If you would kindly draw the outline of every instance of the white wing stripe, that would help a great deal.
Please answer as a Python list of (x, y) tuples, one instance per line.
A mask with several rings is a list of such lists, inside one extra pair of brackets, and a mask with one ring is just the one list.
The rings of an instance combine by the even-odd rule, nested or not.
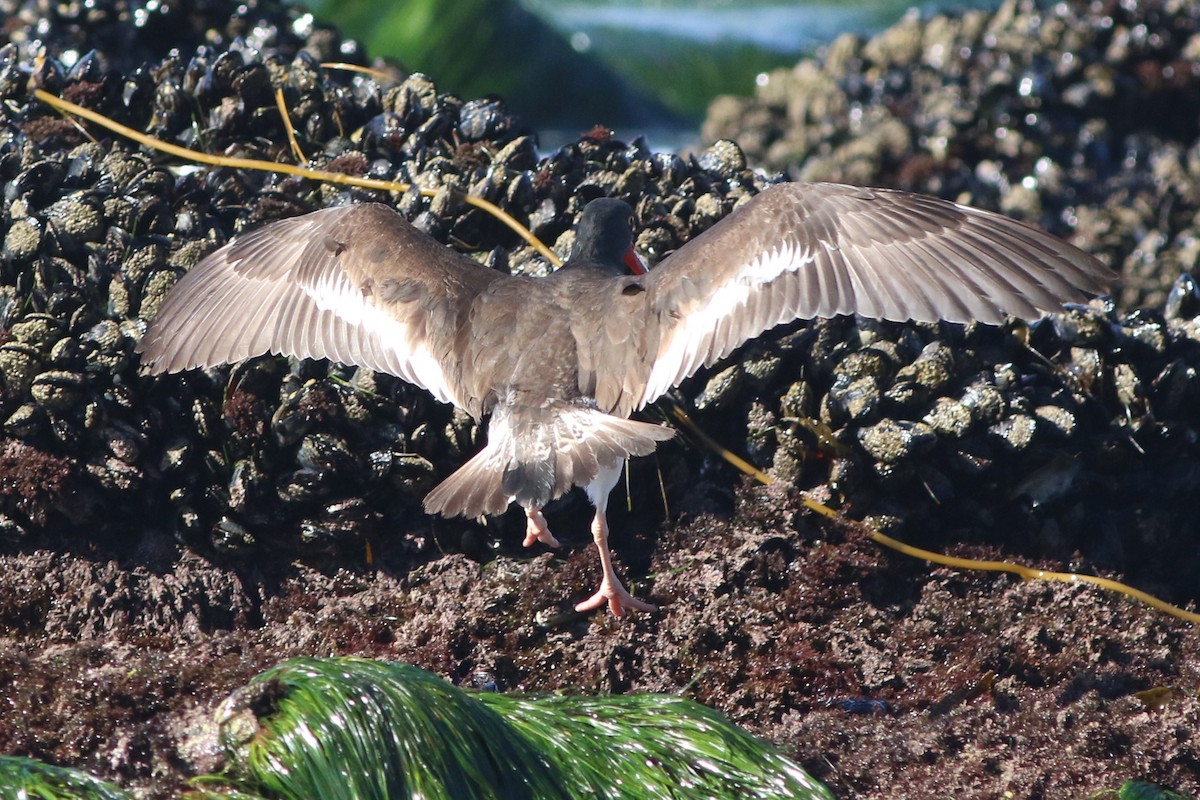
[(787, 272), (794, 272), (812, 263), (811, 253), (803, 253), (791, 243), (785, 242), (775, 248), (764, 252), (743, 267), (734, 281), (714, 294), (707, 304), (694, 309), (684, 309), (684, 316), (676, 326), (655, 360), (643, 394), (637, 405), (641, 407), (660, 396), (711, 356), (712, 335), (717, 326), (744, 307), (751, 296), (760, 286), (771, 283)]
[(382, 357), (383, 363), (377, 366), (391, 365), (399, 376), (425, 388), (442, 402), (455, 403), (456, 399), (441, 365), (425, 345), (416, 341), (408, 327), (371, 301), (359, 290), (353, 286), (345, 272), (338, 269), (325, 271), (317, 285), (302, 287), (319, 311), (332, 314), (350, 325), (368, 333), (372, 345), (371, 349)]

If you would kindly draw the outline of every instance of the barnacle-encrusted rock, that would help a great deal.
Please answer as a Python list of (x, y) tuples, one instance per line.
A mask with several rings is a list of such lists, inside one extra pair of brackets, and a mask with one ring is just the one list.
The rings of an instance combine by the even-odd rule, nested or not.
[(24, 342), (15, 341), (0, 345), (0, 374), (3, 378), (6, 389), (12, 395), (20, 396), (28, 392), (42, 362), (38, 349)]
[[(692, 156), (658, 152), (598, 128), (552, 153), (539, 152), (536, 134), (497, 99), (459, 98), (439, 92), (435, 79), (417, 74), (387, 79), (322, 68), (321, 59), (362, 61), (358, 47), (292, 10), (252, 1), (239, 6), (170, 4), (131, 27), (120, 23), (119, 3), (97, 0), (82, 17), (71, 6), (14, 2), (0, 63), (0, 172), (5, 178), (0, 284), (0, 418), (4, 435), (49, 472), (70, 464), (69, 485), (89, 499), (70, 511), (81, 530), (150, 524), (196, 547), (243, 556), (271, 544), (324, 550), (403, 525), (425, 525), (419, 500), (438, 479), (478, 449), (478, 423), (387, 375), (266, 355), (234, 367), (151, 378), (142, 374), (133, 348), (177, 278), (233, 236), (272, 220), (343, 202), (391, 201), (420, 228), (504, 271), (543, 275), (550, 267), (508, 229), (460, 200), (463, 189), (496, 203), (566, 254), (576, 214), (594, 196), (619, 195), (635, 208), (638, 248), (653, 262), (669, 254), (775, 180), (752, 167), (925, 191), (1014, 214), (1066, 236), (1124, 269), (1128, 282), (1120, 302), (1091, 302), (1026, 326), (907, 324), (841, 318), (786, 328), (684, 383), (678, 394), (712, 436), (800, 486), (835, 485), (855, 513), (891, 520), (942, 515), (985, 539), (1022, 484), (1025, 513), (1044, 515), (1056, 543), (1092, 556), (1096, 519), (1117, 519), (1128, 552), (1166, 528), (1188, 496), (1181, 467), (1200, 449), (1200, 288), (1186, 273), (1200, 251), (1196, 115), (1165, 113), (1200, 98), (1195, 72), (1176, 68), (1200, 35), (1200, 25), (1178, 0), (1162, 0), (1162, 14), (1128, 2), (1100, 12), (1073, 0), (1043, 11), (1022, 0), (952, 18), (912, 16), (875, 41), (842, 36), (818, 59), (767, 75), (753, 100), (719, 100), (706, 127), (713, 143)], [(176, 144), (271, 161), (293, 158), (272, 93), (281, 88), (302, 150), (320, 168), (426, 186), (396, 195), (244, 170), (171, 165), (116, 136), (88, 137), (30, 96), (34, 84)], [(0, 517), (24, 532), (64, 519), (55, 493), (0, 503)], [(660, 452), (668, 495), (697, 497), (695, 450), (669, 445)], [(1123, 486), (1140, 470), (1162, 470), (1169, 478), (1082, 503), (1080, 486)], [(1075, 466), (1025, 486), (1022, 481), (1061, 455)], [(133, 496), (157, 512), (132, 521), (126, 510)], [(1048, 490), (1065, 471), (1069, 490)]]
[(936, 434), (927, 426), (921, 423), (887, 420), (859, 431), (859, 438), (866, 452), (874, 458), (886, 464), (895, 464), (933, 446), (937, 440)]
[(4, 239), (4, 257), (15, 262), (24, 262), (36, 255), (40, 249), (42, 236), (42, 224), (35, 218), (18, 218), (13, 220)]
[(84, 378), (80, 373), (58, 370), (52, 370), (40, 374), (33, 379), (30, 389), (30, 394), (34, 401), (51, 413), (65, 414), (73, 410), (81, 409), (86, 390)]
[(973, 422), (972, 414), (970, 408), (963, 403), (948, 397), (939, 397), (934, 403), (933, 407), (922, 420), (940, 435), (955, 439), (964, 437), (970, 429)]

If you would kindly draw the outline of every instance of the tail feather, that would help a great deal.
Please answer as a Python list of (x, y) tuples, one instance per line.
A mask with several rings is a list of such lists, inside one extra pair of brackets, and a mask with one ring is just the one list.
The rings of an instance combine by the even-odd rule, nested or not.
[(501, 406), (496, 408), (489, 426), (488, 443), (483, 450), (440, 484), (424, 500), (426, 512), (473, 517), (501, 513), (513, 500), (528, 508), (539, 508), (576, 485), (587, 486), (605, 469), (610, 468), (628, 456), (648, 455), (659, 443), (675, 435), (672, 428), (612, 416), (582, 405), (559, 403), (543, 406)]
[(503, 512), (511, 502), (511, 494), (504, 491), (502, 486), (503, 466), (501, 455), (489, 445), (449, 476), (426, 496), (423, 505), (427, 513), (449, 516), (460, 515), (473, 518), (488, 514), (498, 514)]

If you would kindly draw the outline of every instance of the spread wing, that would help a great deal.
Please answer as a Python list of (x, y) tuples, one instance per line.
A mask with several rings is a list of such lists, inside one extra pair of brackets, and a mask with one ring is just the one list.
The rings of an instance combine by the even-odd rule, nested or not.
[(393, 374), (427, 390), (440, 400), (466, 406), (459, 389), (461, 368), (450, 353), (475, 296), (503, 275), (441, 245), (416, 230), (392, 209), (376, 203), (326, 209), (274, 223), (235, 239), (197, 264), (172, 289), (139, 345), (143, 361), (154, 374), (233, 362), (269, 352), (299, 357), (324, 358)]
[[(645, 277), (643, 352), (641, 391), (626, 396), (619, 405), (628, 409), (642, 407), (703, 366), (713, 363), (763, 331), (794, 319), (852, 314), (894, 321), (908, 320), (999, 323), (1009, 315), (1032, 320), (1067, 303), (1105, 292), (1115, 277), (1099, 260), (1040, 230), (1003, 216), (922, 195), (833, 184), (793, 184), (773, 186), (663, 261)], [(629, 386), (629, 375), (613, 376)]]

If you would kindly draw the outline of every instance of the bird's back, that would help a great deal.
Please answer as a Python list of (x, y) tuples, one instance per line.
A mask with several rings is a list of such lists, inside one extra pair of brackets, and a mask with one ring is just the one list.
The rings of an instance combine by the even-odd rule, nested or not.
[(566, 268), (546, 278), (514, 278), (496, 282), (475, 299), (463, 334), (465, 338), (463, 375), (475, 397), (487, 398), (481, 412), (491, 414), (485, 450), (431, 493), (426, 502), (427, 511), (471, 516), (502, 511), (512, 499), (534, 509), (578, 485), (588, 486), (601, 473), (629, 455), (645, 455), (673, 433), (669, 429), (623, 418), (597, 402), (595, 391), (613, 374), (623, 371), (626, 348), (638, 349), (629, 322), (630, 313), (619, 314), (621, 325), (613, 326), (613, 299), (625, 298), (623, 278), (586, 269)]
[(535, 402), (537, 398), (569, 400), (579, 397), (576, 340), (571, 334), (569, 313), (562, 305), (558, 294), (550, 290), (554, 282), (547, 278), (512, 277), (495, 283), (474, 300), (462, 335), (463, 379), (471, 396), (481, 399), (483, 413), (489, 412), (498, 401), (511, 402), (514, 394), (520, 395), (528, 402)]

